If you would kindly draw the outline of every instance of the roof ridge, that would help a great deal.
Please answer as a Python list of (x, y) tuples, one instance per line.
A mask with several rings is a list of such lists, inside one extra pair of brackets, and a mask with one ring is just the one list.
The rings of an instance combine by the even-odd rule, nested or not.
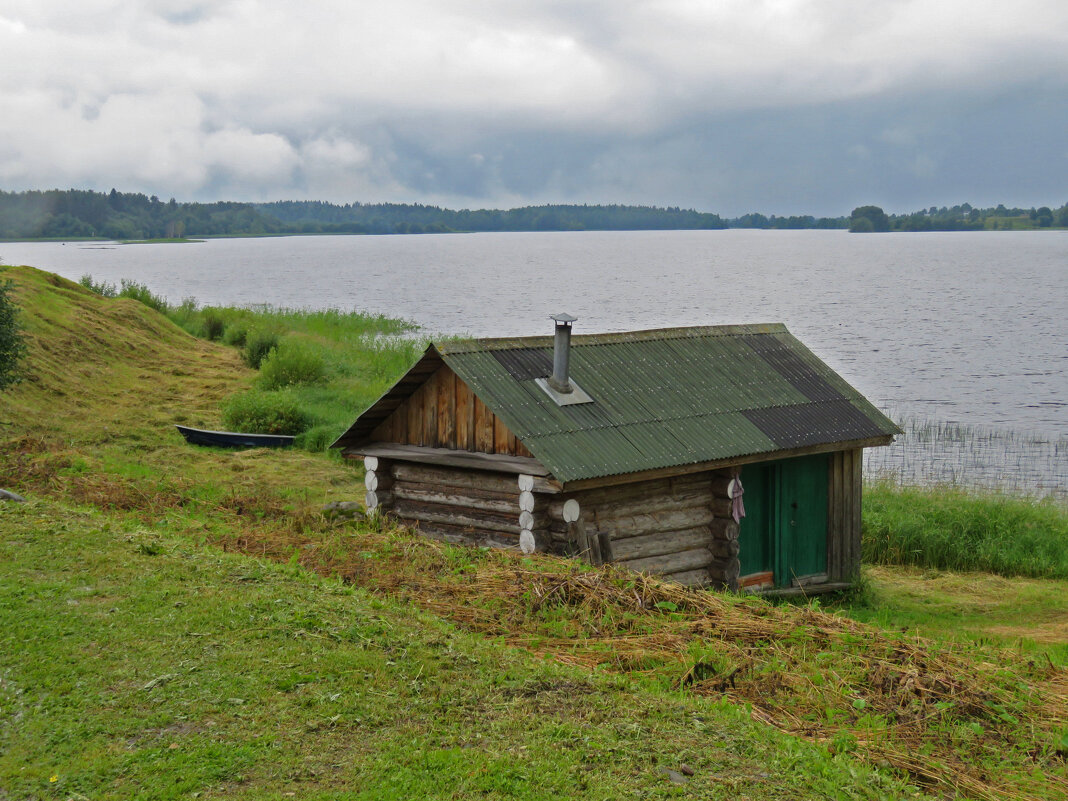
[[(630, 342), (708, 337), (745, 336), (757, 334), (789, 333), (784, 323), (755, 323), (751, 324), (733, 324), (702, 326), (685, 326), (627, 331), (583, 334), (573, 334), (571, 338), (572, 347), (618, 344)], [(476, 338), (432, 343), (442, 355), (527, 348), (553, 347), (553, 335), (538, 335), (524, 337)]]

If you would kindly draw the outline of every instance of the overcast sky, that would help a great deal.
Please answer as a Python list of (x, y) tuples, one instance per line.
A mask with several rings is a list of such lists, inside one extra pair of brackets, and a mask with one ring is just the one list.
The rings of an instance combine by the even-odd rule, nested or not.
[(545, 202), (614, 202), (685, 206), (732, 216), (746, 212), (844, 214), (864, 202), (903, 212), (931, 205), (1058, 205), (1068, 202), (1068, 3), (1063, 0), (649, 0), (302, 0), (134, 0), (0, 0), (0, 188), (115, 188), (187, 200), (308, 199), (437, 203), (454, 207), (511, 206)]

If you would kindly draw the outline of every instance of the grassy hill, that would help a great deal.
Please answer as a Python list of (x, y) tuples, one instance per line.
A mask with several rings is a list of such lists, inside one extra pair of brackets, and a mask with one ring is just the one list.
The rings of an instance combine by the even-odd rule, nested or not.
[(218, 427), (220, 401), (249, 387), (255, 377), (232, 348), (197, 339), (135, 300), (104, 298), (56, 276), (21, 266), (0, 271), (14, 280), (30, 346), (27, 381), (0, 395), (0, 485), (29, 497), (28, 504), (0, 503), (0, 798), (546, 798), (903, 798), (927, 794), (982, 798), (1059, 798), (1068, 793), (1068, 672), (1034, 653), (950, 638), (933, 642), (820, 611), (683, 589), (609, 568), (592, 569), (571, 561), (445, 546), (380, 521), (338, 522), (319, 514), (323, 502), (361, 497), (361, 472), (321, 454), (298, 451), (222, 451), (187, 447), (170, 424)]

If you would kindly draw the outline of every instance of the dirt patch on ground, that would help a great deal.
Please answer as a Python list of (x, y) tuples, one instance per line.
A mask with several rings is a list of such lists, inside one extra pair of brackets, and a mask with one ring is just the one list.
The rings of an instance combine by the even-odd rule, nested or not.
[(1057, 617), (1056, 619), (1042, 622), (1030, 622), (1025, 625), (1013, 626), (991, 626), (987, 630), (996, 635), (1017, 638), (1024, 638), (1047, 644), (1057, 644), (1068, 643), (1068, 613)]

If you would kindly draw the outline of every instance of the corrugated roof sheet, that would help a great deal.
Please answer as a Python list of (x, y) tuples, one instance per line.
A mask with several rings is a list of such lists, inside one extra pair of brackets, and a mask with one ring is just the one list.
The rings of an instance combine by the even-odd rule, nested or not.
[[(688, 328), (572, 336), (571, 376), (595, 402), (559, 407), (533, 380), (552, 372), (552, 337), (457, 341), (429, 347), (426, 358), (440, 359), (457, 373), (556, 478), (564, 482), (781, 451), (793, 448), (869, 439), (900, 433), (897, 427), (779, 324)], [(403, 379), (334, 444), (354, 447), (396, 402), (394, 394), (410, 392), (411, 382)]]

